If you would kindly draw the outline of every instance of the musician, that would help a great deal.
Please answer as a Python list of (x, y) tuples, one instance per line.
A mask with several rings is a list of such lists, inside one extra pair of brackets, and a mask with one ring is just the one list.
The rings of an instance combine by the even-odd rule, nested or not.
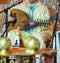
[[(45, 23), (50, 21), (50, 15), (51, 15), (49, 11), (49, 10), (46, 5), (42, 4), (39, 0), (29, 0), (25, 3), (22, 3), (18, 5), (17, 5), (9, 10), (9, 12), (13, 9), (17, 9), (21, 10), (27, 14), (29, 20), (37, 22), (45, 22)], [(33, 35), (31, 36), (39, 37), (41, 31), (45, 29), (44, 28), (42, 25), (42, 27), (38, 26), (34, 28), (34, 29), (24, 33), (24, 31), (22, 31), (23, 33), (27, 35), (28, 34)], [(40, 40), (41, 44), (40, 48), (45, 48), (46, 47), (45, 42), (44, 44), (41, 40), (41, 37), (40, 39), (38, 38)], [(33, 22), (28, 23), (31, 25), (32, 25), (35, 23)], [(43, 47), (43, 45), (44, 45), (44, 46)]]
[[(27, 14), (28, 18), (30, 21), (34, 21), (34, 22), (30, 22), (29, 25), (33, 25), (34, 23), (35, 22), (45, 22), (45, 23), (50, 21), (50, 17), (52, 16), (52, 12), (51, 14), (49, 9), (51, 8), (48, 9), (48, 7), (40, 2), (39, 0), (28, 0), (27, 2), (23, 3), (20, 4), (10, 9), (10, 11), (13, 9), (17, 9), (21, 10)], [(40, 44), (40, 48), (42, 49), (47, 47), (46, 46), (45, 42), (49, 42), (49, 40), (51, 40), (52, 35), (52, 31), (51, 30), (47, 30), (43, 32), (41, 31), (45, 30), (45, 27), (43, 26), (39, 27), (41, 26), (39, 26), (35, 27), (35, 28), (28, 31), (22, 31), (22, 33), (26, 36), (27, 35), (31, 35), (35, 37), (39, 40)], [(12, 30), (10, 34), (8, 34), (10, 38), (11, 36), (12, 38), (11, 33), (12, 33), (13, 35), (14, 31), (13, 33)], [(36, 55), (36, 57), (40, 57), (40, 55)], [(53, 15), (55, 14), (54, 12)], [(53, 11), (53, 10), (52, 9), (52, 11)], [(23, 19), (22, 18), (22, 20), (23, 20)], [(22, 36), (22, 38), (23, 38), (23, 37)], [(42, 37), (43, 37), (43, 38), (42, 39)], [(18, 63), (19, 63), (19, 62), (18, 61)]]
[[(27, 14), (29, 20), (32, 21), (30, 20), (37, 22), (38, 20), (38, 22), (42, 21), (40, 22), (45, 22), (50, 21), (50, 18), (52, 14), (51, 15), (50, 11), (47, 6), (43, 4), (38, 0), (26, 0), (26, 3), (25, 0), (23, 0), (23, 2), (18, 5), (17, 5), (9, 10), (10, 13), (10, 10), (14, 9), (18, 9), (21, 10)], [(26, 33), (27, 33), (36, 37), (38, 37), (39, 36), (41, 31), (45, 29), (44, 28), (42, 25), (42, 27), (38, 26), (32, 30), (28, 31), (30, 32), (24, 32)], [(8, 17), (8, 21), (14, 21), (14, 18), (10, 16)], [(45, 48), (46, 46), (44, 42), (43, 44), (41, 44), (40, 48)], [(28, 23), (31, 25), (32, 25), (35, 23), (33, 22)], [(17, 0), (16, 0), (17, 2), (19, 1)], [(40, 40), (39, 38), (40, 42), (42, 41)], [(0, 26), (1, 28), (1, 24)], [(23, 32), (25, 31), (21, 31)], [(43, 45), (44, 43), (44, 47)], [(1, 7), (0, 6), (0, 8), (1, 8)], [(54, 15), (54, 14), (53, 13), (53, 15)], [(23, 19), (22, 18), (22, 20), (23, 20)], [(37, 34), (37, 35), (36, 36), (36, 34)]]
[[(30, 22), (29, 25), (33, 25), (34, 23), (35, 22), (47, 22), (48, 21), (49, 23), (51, 15), (51, 14), (47, 6), (43, 4), (38, 0), (28, 0), (24, 3), (22, 2), (21, 4), (17, 5), (9, 10), (9, 15), (10, 13), (10, 11), (13, 9), (18, 9), (26, 13), (28, 17), (28, 18), (30, 21), (34, 21), (34, 22)], [(44, 26), (40, 26), (42, 27), (38, 26), (36, 27), (32, 30), (28, 31), (23, 31), (21, 32), (27, 35), (31, 35), (37, 38), (40, 42), (40, 48), (45, 48), (46, 47), (46, 43), (45, 45), (44, 40), (42, 40), (41, 35), (42, 37), (42, 33), (40, 36), (41, 31), (42, 31), (46, 28)], [(50, 35), (51, 34), (52, 36), (52, 33), (50, 29), (49, 31), (44, 33), (45, 35), (45, 33)], [(9, 21), (13, 21), (14, 17), (13, 19), (10, 15), (10, 17), (8, 17)], [(7, 35), (10, 35), (8, 36), (12, 38), (11, 33)], [(48, 40), (48, 37), (50, 39), (46, 34)], [(50, 34), (48, 33), (51, 32)], [(23, 20), (23, 19), (22, 18), (22, 20)], [(13, 33), (12, 32), (12, 34), (13, 34)], [(45, 37), (45, 36), (44, 35), (44, 37)], [(46, 39), (45, 38), (45, 40), (46, 40)]]

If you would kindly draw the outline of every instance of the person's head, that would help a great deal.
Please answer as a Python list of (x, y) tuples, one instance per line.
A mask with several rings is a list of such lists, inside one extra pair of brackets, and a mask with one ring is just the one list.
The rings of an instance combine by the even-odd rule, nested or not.
[(36, 3), (38, 0), (28, 0), (29, 3), (32, 4)]

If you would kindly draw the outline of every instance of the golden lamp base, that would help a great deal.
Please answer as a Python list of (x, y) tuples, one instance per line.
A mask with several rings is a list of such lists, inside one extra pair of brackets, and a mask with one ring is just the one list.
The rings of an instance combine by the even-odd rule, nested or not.
[(25, 49), (25, 53), (28, 54), (35, 54), (35, 50), (33, 49)]

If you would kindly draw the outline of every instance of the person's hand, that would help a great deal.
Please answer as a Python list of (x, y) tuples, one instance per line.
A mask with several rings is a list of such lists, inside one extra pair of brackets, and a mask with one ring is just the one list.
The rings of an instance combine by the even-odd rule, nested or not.
[(8, 21), (14, 21), (16, 19), (14, 17), (10, 16), (8, 16)]
[(33, 22), (28, 23), (31, 25), (32, 25), (35, 23)]

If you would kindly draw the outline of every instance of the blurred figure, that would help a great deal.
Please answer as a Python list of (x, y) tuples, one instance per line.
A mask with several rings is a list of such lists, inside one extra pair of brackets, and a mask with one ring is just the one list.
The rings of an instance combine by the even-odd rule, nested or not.
[[(26, 0), (26, 3), (25, 0), (23, 0), (23, 2), (21, 4), (17, 5), (9, 10), (9, 12), (13, 9), (17, 9), (23, 11), (25, 14), (26, 12), (26, 16), (27, 15), (29, 20), (32, 20), (28, 23), (31, 25), (33, 25), (35, 21), (36, 22), (45, 22), (45, 23), (50, 21), (50, 16), (51, 18), (49, 10), (46, 5), (43, 4), (39, 1), (41, 0)], [(39, 27), (41, 26), (39, 26), (35, 27), (36, 28), (29, 30), (31, 31), (23, 31), (21, 32), (27, 35), (31, 35), (37, 38), (40, 42), (40, 48), (45, 48), (46, 46), (46, 45), (42, 39), (40, 35), (40, 32), (46, 28), (43, 26)], [(19, 0), (14, 0), (17, 1)], [(8, 34), (10, 35), (12, 34)], [(24, 2), (25, 2), (25, 3), (24, 4)], [(31, 22), (32, 21), (34, 22)], [(28, 27), (28, 29), (29, 29), (29, 28)], [(10, 37), (11, 36), (9, 36), (9, 37)]]
[[(21, 4), (17, 5), (9, 10), (9, 12), (13, 9), (18, 9), (24, 12), (24, 13), (26, 13), (27, 16), (28, 16), (28, 18), (30, 20), (29, 25), (32, 25), (35, 24), (35, 22), (45, 22), (46, 23), (46, 22), (49, 22), (51, 17), (51, 14), (47, 6), (41, 3), (40, 0), (26, 0), (27, 1), (23, 0), (23, 2)], [(52, 30), (48, 30), (48, 29), (46, 29), (46, 27), (43, 26), (38, 26), (33, 29), (32, 29), (28, 31), (24, 31), (23, 29), (22, 32), (25, 36), (33, 36), (36, 37), (39, 41), (40, 42), (40, 47), (42, 49), (48, 47), (46, 46), (46, 43), (50, 42), (48, 40), (50, 40), (50, 38), (52, 36)], [(14, 34), (14, 31), (13, 30), (8, 33), (8, 36), (11, 39), (11, 41), (15, 41), (13, 40), (14, 38), (13, 37), (15, 37), (15, 35), (13, 35)], [(14, 19), (13, 17), (10, 16), (10, 17), (8, 18), (9, 19), (9, 21), (13, 21)], [(15, 0), (15, 2), (19, 2), (18, 0)], [(37, 57), (39, 56), (40, 57), (38, 54)], [(33, 22), (31, 22), (32, 20)], [(13, 33), (11, 34), (11, 32)], [(46, 42), (43, 42), (46, 41)], [(11, 14), (9, 13), (9, 14)], [(44, 32), (44, 31), (46, 31)], [(45, 37), (47, 37), (45, 38)], [(53, 11), (53, 10), (52, 10)]]

